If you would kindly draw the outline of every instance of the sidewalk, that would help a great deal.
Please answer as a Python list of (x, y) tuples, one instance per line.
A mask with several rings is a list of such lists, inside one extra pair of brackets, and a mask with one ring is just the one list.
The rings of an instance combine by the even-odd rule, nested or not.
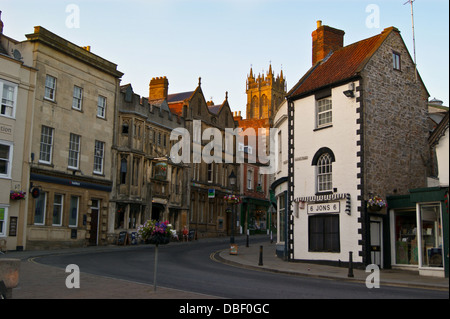
[[(353, 278), (348, 277), (349, 270), (348, 267), (342, 267), (322, 265), (299, 262), (288, 262), (283, 260), (276, 256), (275, 249), (275, 243), (265, 242), (260, 244), (256, 243), (252, 244), (251, 240), (248, 248), (245, 244), (238, 246), (238, 255), (230, 255), (229, 249), (222, 250), (213, 256), (216, 261), (225, 263), (234, 266), (263, 271), (268, 271), (292, 275), (305, 276), (320, 278), (358, 282), (365, 284), (367, 278), (371, 273), (361, 269), (353, 269)], [(380, 285), (397, 286), (405, 287), (444, 290), (449, 291), (449, 279), (426, 276), (419, 276), (418, 272), (401, 270), (387, 269), (382, 269), (380, 272)], [(263, 251), (262, 266), (259, 265), (260, 255), (260, 246), (263, 246)]]

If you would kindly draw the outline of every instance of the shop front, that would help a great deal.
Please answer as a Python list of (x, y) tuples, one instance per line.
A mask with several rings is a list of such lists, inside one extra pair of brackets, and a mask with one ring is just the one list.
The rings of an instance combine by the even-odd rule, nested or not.
[(266, 234), (268, 229), (271, 223), (271, 217), (269, 214), (270, 200), (265, 200), (253, 198), (247, 196), (242, 198), (241, 213), (241, 233), (247, 234), (247, 229), (250, 234)]
[(444, 277), (448, 277), (448, 246), (449, 242), (448, 229), (448, 207), (445, 199), (448, 193), (448, 188), (436, 187), (410, 190), (409, 195), (392, 196), (388, 197), (388, 203), (390, 218), (391, 260), (393, 268), (413, 269), (418, 270), (421, 275)]

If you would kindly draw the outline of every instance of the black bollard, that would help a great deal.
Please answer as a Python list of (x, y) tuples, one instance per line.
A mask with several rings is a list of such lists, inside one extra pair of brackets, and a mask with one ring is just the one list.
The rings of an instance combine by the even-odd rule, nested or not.
[(249, 247), (249, 230), (247, 230), (246, 241), (246, 247)]
[(263, 246), (260, 246), (260, 251), (259, 260), (259, 264), (257, 265), (262, 266), (263, 266)]
[(348, 277), (354, 278), (352, 277), (354, 277), (353, 270), (352, 252), (349, 252), (349, 266)]

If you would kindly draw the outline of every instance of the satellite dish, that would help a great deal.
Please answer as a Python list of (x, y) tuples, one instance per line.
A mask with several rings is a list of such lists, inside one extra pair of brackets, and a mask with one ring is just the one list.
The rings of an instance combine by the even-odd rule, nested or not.
[(19, 50), (15, 49), (14, 49), (12, 53), (14, 58), (14, 59), (18, 60), (22, 60), (23, 59), (21, 54)]

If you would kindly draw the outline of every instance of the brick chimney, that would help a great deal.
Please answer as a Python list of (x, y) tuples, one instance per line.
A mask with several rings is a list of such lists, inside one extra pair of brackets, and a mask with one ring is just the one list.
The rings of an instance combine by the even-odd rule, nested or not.
[(167, 99), (168, 93), (168, 88), (169, 84), (168, 79), (164, 76), (165, 77), (160, 77), (154, 78), (150, 81), (149, 90), (149, 100), (154, 100)]
[(313, 65), (317, 62), (323, 59), (328, 55), (330, 51), (335, 51), (343, 47), (344, 36), (345, 32), (344, 31), (327, 26), (323, 26), (322, 21), (318, 20), (317, 23), (317, 29), (312, 32), (312, 61)]

